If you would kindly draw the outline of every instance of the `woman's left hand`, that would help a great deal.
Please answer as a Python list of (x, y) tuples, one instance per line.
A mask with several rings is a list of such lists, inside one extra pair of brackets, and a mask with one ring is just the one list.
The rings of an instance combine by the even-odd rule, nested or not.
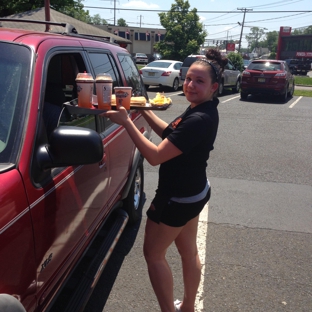
[(126, 109), (125, 108), (121, 106), (118, 110), (115, 111), (111, 110), (106, 112), (100, 115), (110, 118), (111, 121), (120, 125), (124, 126), (126, 123), (128, 118), (128, 114)]

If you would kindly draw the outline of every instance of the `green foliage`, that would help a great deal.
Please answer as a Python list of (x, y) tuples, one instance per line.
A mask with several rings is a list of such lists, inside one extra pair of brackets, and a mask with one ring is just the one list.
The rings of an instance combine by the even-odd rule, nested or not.
[(227, 57), (233, 64), (238, 70), (243, 71), (244, 69), (243, 58), (240, 53), (231, 52), (227, 54)]
[(119, 18), (117, 21), (117, 25), (123, 27), (127, 27), (128, 26), (126, 22), (127, 21), (122, 18)]
[(92, 24), (97, 25), (106, 25), (108, 24), (106, 20), (101, 18), (102, 17), (98, 14), (95, 14), (92, 18), (91, 16), (91, 20)]
[(248, 45), (253, 51), (253, 49), (261, 46), (259, 43), (261, 39), (264, 35), (264, 30), (261, 28), (257, 27), (254, 27), (250, 28), (250, 34), (245, 36), (246, 39), (248, 43)]
[(271, 52), (268, 58), (269, 59), (275, 60), (276, 58), (276, 53), (275, 52)]
[(312, 78), (310, 77), (294, 76), (295, 80), (295, 85), (311, 86), (312, 86)]
[[(32, 0), (28, 1), (16, 0), (14, 1), (1, 1), (0, 6), (0, 16), (2, 17), (18, 13), (29, 11), (38, 8), (44, 7), (45, 3), (45, 0)], [(76, 1), (74, 0), (54, 0), (50, 2), (50, 4), (51, 8), (61, 12), (60, 8), (69, 7), (74, 7), (77, 2), (81, 2), (81, 0)]]
[(188, 1), (179, 0), (175, 0), (175, 3), (171, 5), (171, 10), (166, 13), (159, 13), (160, 21), (161, 25), (166, 29), (166, 34), (164, 40), (155, 44), (154, 48), (162, 54), (164, 59), (170, 59), (183, 61), (187, 55), (198, 53), (200, 47), (203, 43), (207, 34), (202, 24), (199, 20), (196, 7), (190, 11), (190, 5)]

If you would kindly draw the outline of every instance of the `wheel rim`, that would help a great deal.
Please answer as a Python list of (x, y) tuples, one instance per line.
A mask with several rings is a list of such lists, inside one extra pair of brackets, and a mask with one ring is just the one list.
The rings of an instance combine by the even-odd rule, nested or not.
[(220, 96), (223, 92), (223, 82), (220, 82), (219, 87), (219, 94)]
[(136, 172), (136, 174), (134, 184), (134, 207), (136, 211), (139, 207), (141, 195), (142, 181), (141, 172), (139, 167)]
[(179, 86), (179, 82), (176, 78), (173, 83), (173, 87), (174, 91), (178, 90)]
[(236, 91), (239, 92), (240, 88), (240, 82), (238, 79), (236, 86)]

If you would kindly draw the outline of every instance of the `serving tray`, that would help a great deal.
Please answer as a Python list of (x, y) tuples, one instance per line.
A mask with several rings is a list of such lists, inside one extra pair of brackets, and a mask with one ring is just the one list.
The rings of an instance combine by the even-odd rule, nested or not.
[[(96, 104), (93, 104), (92, 108), (87, 108), (79, 107), (76, 103), (76, 102), (71, 101), (73, 102), (67, 102), (63, 103), (63, 105), (70, 114), (91, 114), (96, 115), (105, 113), (108, 110), (98, 109)], [(167, 110), (172, 104), (173, 103), (156, 106), (157, 105), (151, 105), (150, 103), (146, 103), (146, 105), (130, 105), (130, 110), (156, 110), (160, 111)], [(116, 105), (112, 105), (111, 111), (112, 110), (116, 110)]]

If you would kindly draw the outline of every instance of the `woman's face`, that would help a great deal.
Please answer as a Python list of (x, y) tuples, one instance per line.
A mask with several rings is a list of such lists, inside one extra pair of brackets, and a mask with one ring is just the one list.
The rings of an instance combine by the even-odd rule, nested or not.
[(210, 68), (204, 65), (200, 64), (192, 64), (187, 73), (183, 86), (183, 90), (186, 97), (189, 102), (191, 102), (191, 106), (193, 107), (204, 102), (212, 99), (214, 93), (218, 87), (218, 83), (216, 82), (212, 84), (210, 74)]

